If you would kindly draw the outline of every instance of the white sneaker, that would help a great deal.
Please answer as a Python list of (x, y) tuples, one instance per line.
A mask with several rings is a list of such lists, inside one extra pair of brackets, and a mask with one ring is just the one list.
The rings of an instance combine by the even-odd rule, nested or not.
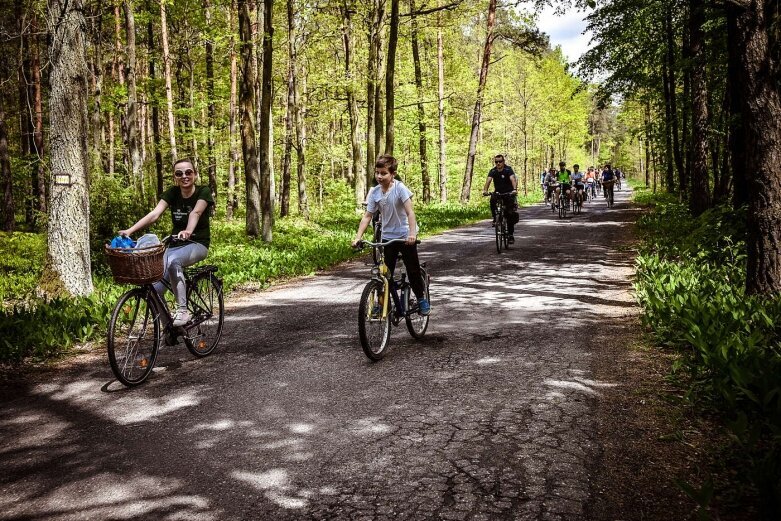
[(178, 309), (175, 314), (173, 318), (173, 323), (172, 323), (174, 327), (179, 327), (184, 325), (188, 323), (191, 319), (191, 313), (186, 309)]

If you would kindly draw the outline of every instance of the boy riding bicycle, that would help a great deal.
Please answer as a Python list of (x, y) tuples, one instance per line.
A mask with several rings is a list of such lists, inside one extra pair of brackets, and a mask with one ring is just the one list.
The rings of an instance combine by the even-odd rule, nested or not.
[(375, 175), (378, 185), (372, 188), (367, 195), (367, 209), (359, 225), (355, 239), (352, 243), (353, 248), (358, 246), (375, 213), (379, 210), (381, 216), (382, 242), (398, 239), (406, 239), (403, 243), (394, 241), (384, 247), (384, 260), (392, 277), (399, 252), (407, 269), (411, 287), (418, 301), (420, 315), (428, 315), (430, 311), (430, 303), (425, 297), (425, 287), (421, 272), (417, 249), (417, 224), (411, 198), (413, 194), (401, 181), (394, 179), (398, 165), (397, 159), (389, 155), (380, 155), (375, 164)]

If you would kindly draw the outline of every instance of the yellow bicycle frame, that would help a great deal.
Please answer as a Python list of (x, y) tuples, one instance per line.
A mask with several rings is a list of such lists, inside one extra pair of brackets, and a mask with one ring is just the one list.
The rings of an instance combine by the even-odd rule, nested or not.
[(380, 273), (383, 279), (384, 286), (383, 297), (383, 309), (382, 318), (386, 319), (388, 313), (389, 291), (389, 271), (387, 266), (383, 260), (380, 264)]

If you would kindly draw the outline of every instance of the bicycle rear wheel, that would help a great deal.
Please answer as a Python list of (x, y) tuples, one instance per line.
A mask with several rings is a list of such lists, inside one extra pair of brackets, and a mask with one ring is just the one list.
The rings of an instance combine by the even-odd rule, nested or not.
[(506, 217), (502, 222), (502, 228), (501, 232), (502, 242), (504, 249), (508, 249), (509, 247), (509, 236), (507, 226), (507, 222)]
[[(427, 329), (429, 322), (429, 315), (421, 315), (418, 313), (413, 314), (408, 314), (405, 318), (406, 324), (409, 332), (413, 338), (419, 339), (423, 337)], [(424, 296), (430, 303), (430, 295), (429, 291), (430, 277), (425, 269), (421, 268), (421, 272), (424, 282)], [(409, 302), (406, 302), (407, 309), (410, 309)], [(408, 295), (412, 291), (408, 291)]]
[(192, 281), (189, 290), (188, 303), (192, 316), (192, 326), (188, 327), (184, 340), (189, 351), (196, 357), (203, 357), (209, 355), (217, 346), (221, 337), (224, 320), (224, 304), (222, 282), (212, 273), (205, 273), (195, 277)]
[(115, 306), (111, 316), (107, 338), (107, 349), (110, 366), (117, 379), (124, 385), (129, 387), (142, 383), (148, 376), (154, 367), (159, 347), (160, 320), (154, 310), (154, 304), (151, 297), (144, 288), (135, 288), (122, 295)]
[(363, 350), (367, 357), (374, 361), (381, 360), (385, 355), (389, 345), (391, 327), (392, 301), (389, 297), (388, 314), (383, 319), (382, 314), (384, 285), (379, 280), (372, 280), (365, 287), (360, 300), (358, 321), (360, 342)]

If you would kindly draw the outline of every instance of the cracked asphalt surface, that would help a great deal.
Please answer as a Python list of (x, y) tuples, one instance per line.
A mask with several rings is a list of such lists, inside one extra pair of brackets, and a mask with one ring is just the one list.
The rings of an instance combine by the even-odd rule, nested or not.
[(601, 199), (586, 205), (581, 215), (560, 220), (543, 205), (522, 209), (514, 246), (499, 256), (495, 251), (492, 230), (486, 221), (425, 240), (419, 251), (432, 270), (432, 315), (427, 337), (415, 342), (402, 325), (392, 331), (391, 350), (383, 361), (371, 364), (362, 353), (357, 336), (357, 301), (370, 272), (363, 259), (259, 293), (240, 296), (227, 302), (225, 332), (219, 349), (207, 359), (194, 360), (183, 346), (165, 348), (158, 359), (158, 367), (143, 386), (127, 390), (114, 381), (103, 352), (79, 358), (57, 369), (20, 378), (0, 385), (0, 519), (39, 520), (106, 519), (236, 520), (241, 519), (476, 519), (562, 520), (589, 519), (593, 475), (598, 474), (601, 445), (595, 429), (595, 406), (623, 382), (594, 379), (594, 364), (605, 363), (602, 346), (629, 343), (620, 322), (636, 319), (637, 312), (629, 292), (632, 270), (631, 225), (640, 211), (628, 204), (628, 191), (617, 193), (617, 206), (608, 211)]

